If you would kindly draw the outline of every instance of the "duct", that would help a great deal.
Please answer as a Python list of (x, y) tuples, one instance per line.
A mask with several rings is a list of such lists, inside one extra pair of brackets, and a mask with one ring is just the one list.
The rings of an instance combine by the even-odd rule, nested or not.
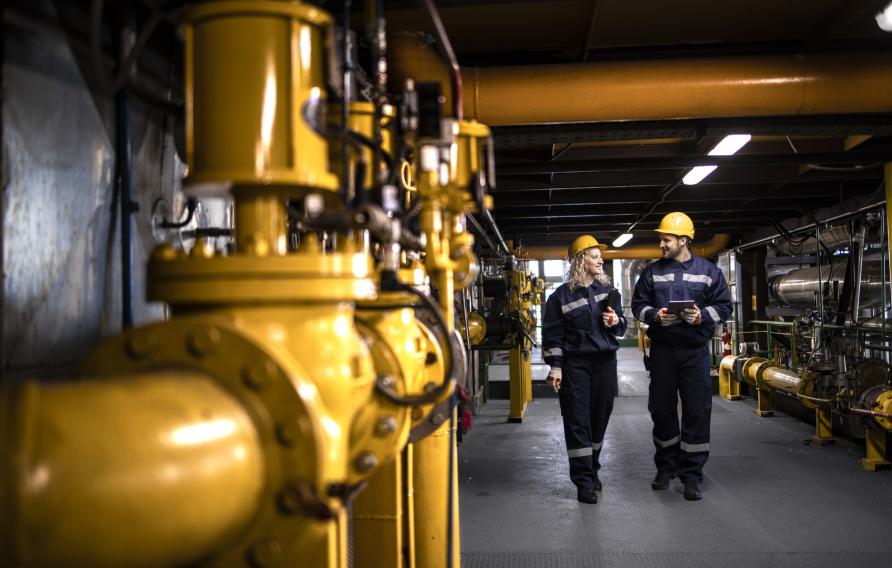
[[(821, 243), (832, 251), (840, 248), (849, 246), (851, 239), (848, 226), (844, 225), (825, 227), (821, 229)], [(783, 255), (797, 255), (810, 252), (816, 250), (816, 243), (814, 237), (809, 237), (793, 250), (788, 240), (780, 240), (775, 246), (778, 251)]]
[[(638, 245), (624, 247), (620, 249), (609, 248), (603, 252), (602, 256), (605, 260), (624, 259), (658, 259), (662, 257), (662, 250), (656, 245)], [(713, 257), (726, 248), (730, 241), (730, 235), (724, 234), (714, 235), (710, 240), (701, 243), (692, 242), (692, 250), (696, 255), (709, 258)], [(525, 249), (531, 259), (540, 260), (546, 260), (566, 258), (567, 250), (565, 246), (534, 246)]]
[[(815, 295), (819, 290), (818, 267), (814, 266), (794, 270), (773, 280), (770, 284), (769, 290), (774, 299), (786, 305), (796, 307), (813, 307), (815, 303)], [(875, 256), (871, 258), (865, 258), (863, 263), (859, 302), (861, 308), (883, 306), (883, 277), (881, 260)], [(826, 287), (841, 289), (845, 278), (847, 260), (846, 256), (836, 256), (832, 266), (828, 264), (820, 267), (821, 279)], [(890, 297), (888, 283), (886, 297)]]
[[(892, 60), (887, 53), (859, 53), (857, 57), (846, 54), (811, 54), (607, 62), (542, 66), (462, 68), (465, 116), (492, 126), (526, 124), (614, 121), (634, 121), (721, 117), (780, 116), (888, 112), (892, 107), (892, 94), (887, 87), (892, 70)], [(449, 77), (443, 64), (430, 47), (424, 45), (421, 34), (398, 34), (392, 38), (389, 63), (391, 87), (400, 90), (405, 79), (438, 81), (447, 85)], [(447, 93), (444, 109), (450, 108), (452, 97)]]

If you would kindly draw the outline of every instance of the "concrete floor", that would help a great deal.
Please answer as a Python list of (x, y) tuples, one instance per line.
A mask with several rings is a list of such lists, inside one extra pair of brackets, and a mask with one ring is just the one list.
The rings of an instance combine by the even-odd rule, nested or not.
[(704, 501), (685, 502), (677, 479), (668, 491), (655, 492), (648, 486), (654, 474), (650, 418), (647, 412), (647, 379), (638, 350), (626, 347), (620, 351), (620, 392), (605, 440), (600, 477), (605, 487), (597, 505), (580, 504), (569, 478), (559, 408), (556, 399), (533, 400), (522, 423), (507, 423), (508, 401), (490, 401), (477, 416), (473, 428), (459, 450), (462, 566), (466, 568), (525, 567), (762, 567), (786, 566), (815, 568), (863, 565), (886, 566), (892, 557), (892, 473), (867, 473), (858, 466), (864, 444), (842, 439), (832, 446), (813, 449), (802, 442), (811, 436), (814, 427), (782, 414), (767, 419), (754, 416), (752, 400), (730, 402), (714, 396), (711, 455), (705, 469)]

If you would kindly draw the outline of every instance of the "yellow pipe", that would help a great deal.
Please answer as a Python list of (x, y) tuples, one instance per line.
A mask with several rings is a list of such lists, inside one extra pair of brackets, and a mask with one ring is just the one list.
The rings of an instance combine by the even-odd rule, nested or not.
[[(463, 68), (464, 116), (492, 125), (533, 124), (546, 123), (651, 120), (719, 117), (802, 115), (888, 112), (892, 107), (892, 95), (886, 87), (892, 71), (892, 60), (887, 53), (860, 53), (855, 56), (848, 54), (810, 54), (606, 62), (558, 65)], [(416, 35), (394, 36), (391, 42), (390, 79), (395, 86), (410, 77), (416, 80), (436, 80), (449, 85), (443, 64), (430, 47), (423, 44)], [(451, 95), (447, 88), (444, 109), (451, 109)]]
[[(605, 260), (624, 259), (657, 259), (662, 257), (662, 252), (656, 244), (652, 245), (638, 245), (614, 249), (607, 249), (601, 255)], [(692, 242), (692, 251), (699, 256), (708, 258), (713, 257), (726, 248), (730, 241), (730, 235), (724, 234), (717, 234), (707, 241), (703, 242)], [(567, 256), (567, 246), (542, 246), (525, 248), (529, 258), (539, 260), (563, 259)]]
[[(416, 549), (416, 562), (419, 567), (432, 568), (458, 568), (460, 559), (459, 551), (460, 547), (458, 517), (458, 492), (457, 481), (458, 477), (454, 431), (447, 419), (433, 434), (414, 444), (413, 467), (413, 477), (415, 512), (414, 530)], [(452, 527), (452, 564), (447, 566), (447, 553), (449, 501), (445, 498), (448, 494), (452, 502), (452, 516), (450, 520)], [(452, 444), (453, 461), (449, 463), (449, 451)], [(452, 423), (456, 423), (456, 413), (454, 409)], [(452, 484), (448, 483), (451, 469)]]
[(19, 566), (152, 567), (190, 565), (228, 547), (252, 523), (264, 493), (265, 459), (257, 430), (245, 408), (204, 374), (183, 370), (157, 370), (150, 373), (115, 376), (109, 380), (50, 383), (28, 382), (4, 393), (0, 415), (0, 446), (6, 454), (7, 474), (0, 485), (0, 501), (3, 513), (0, 536), (5, 564)]
[(287, 254), (287, 213), (284, 199), (275, 194), (256, 193), (243, 191), (236, 200), (236, 236), (237, 250), (247, 255), (263, 257), (270, 256), (281, 256)]

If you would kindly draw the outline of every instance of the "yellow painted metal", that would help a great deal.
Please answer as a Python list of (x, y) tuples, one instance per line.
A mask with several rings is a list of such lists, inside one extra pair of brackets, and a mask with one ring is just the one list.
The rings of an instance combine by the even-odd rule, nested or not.
[(887, 389), (876, 397), (872, 410), (880, 414), (874, 417), (875, 421), (881, 428), (892, 431), (892, 403), (892, 389)]
[(190, 168), (188, 182), (216, 193), (225, 192), (229, 185), (262, 186), (291, 196), (309, 190), (335, 190), (337, 180), (328, 169), (328, 148), (324, 139), (314, 132), (303, 118), (305, 105), (321, 102), (325, 92), (323, 42), (331, 22), (328, 14), (309, 4), (270, 0), (202, 2), (189, 6), (183, 11), (185, 50), (186, 133), (186, 160)]
[[(854, 57), (847, 54), (772, 55), (762, 56), (615, 61), (558, 65), (463, 68), (464, 114), (491, 125), (675, 119), (741, 116), (775, 116), (862, 112), (886, 112), (892, 109), (892, 96), (885, 87), (892, 65), (885, 52)], [(393, 37), (389, 67), (391, 84), (400, 84), (407, 78), (438, 81), (449, 85), (444, 64), (420, 36)], [(451, 93), (447, 92), (444, 108), (451, 108)]]
[[(456, 456), (455, 433), (451, 425), (457, 418), (453, 409), (453, 420), (444, 422), (435, 432), (414, 445), (413, 454), (413, 486), (415, 516), (413, 526), (415, 541), (417, 566), (428, 568), (458, 568), (460, 564), (460, 537), (458, 521), (459, 504), (457, 459), (449, 460), (450, 446), (452, 446), (452, 457)], [(447, 566), (448, 534), (449, 521), (452, 527), (452, 564)], [(449, 499), (452, 503), (452, 514), (449, 520)], [(452, 482), (450, 487), (450, 469)]]
[(865, 428), (866, 440), (866, 455), (860, 462), (863, 468), (868, 471), (875, 471), (883, 469), (889, 469), (892, 465), (887, 458), (886, 449), (886, 431), (874, 428)]
[(254, 191), (240, 193), (236, 210), (236, 250), (243, 254), (256, 257), (281, 256), (287, 254), (287, 216), (285, 200), (274, 193)]
[[(647, 259), (662, 258), (662, 253), (657, 244), (651, 245), (639, 245), (623, 247), (618, 249), (608, 249), (602, 252), (602, 256), (605, 260), (624, 259), (634, 259), (638, 258)], [(728, 246), (730, 242), (730, 235), (719, 234), (704, 242), (693, 241), (691, 245), (693, 252), (699, 256), (707, 258), (714, 257)], [(545, 260), (566, 258), (567, 248), (560, 246), (543, 246), (541, 247), (530, 247), (526, 249), (528, 254), (531, 259)]]
[(737, 357), (733, 355), (727, 355), (721, 361), (719, 367), (719, 395), (728, 400), (738, 400), (741, 398), (740, 393), (740, 383), (734, 378), (733, 373), (734, 363)]
[(509, 420), (515, 422), (521, 422), (529, 402), (532, 398), (531, 393), (531, 360), (528, 340), (524, 337), (520, 339), (521, 344), (509, 350)]
[[(351, 103), (348, 123), (351, 130), (360, 134), (371, 140), (375, 141), (375, 106), (372, 102), (361, 101)], [(392, 132), (389, 127), (396, 114), (394, 107), (385, 104), (381, 112), (381, 146), (386, 151), (390, 151), (392, 147)], [(373, 150), (367, 146), (362, 146), (361, 151), (367, 166), (364, 182), (367, 188), (380, 181), (375, 177), (375, 155)], [(329, 145), (329, 158), (332, 169), (338, 176), (341, 172), (342, 146), (340, 142), (334, 142)], [(342, 123), (342, 104), (328, 104), (327, 120), (330, 126), (339, 128)], [(349, 154), (352, 172), (357, 160), (356, 148), (350, 147)], [(384, 170), (386, 164), (382, 162), (377, 164), (379, 172)]]
[(109, 377), (50, 383), (27, 382), (4, 392), (0, 413), (0, 444), (10, 467), (0, 489), (3, 517), (0, 533), (5, 565), (49, 566), (140, 567), (184, 565), (215, 556), (243, 534), (262, 506), (268, 463), (257, 424), (243, 403), (202, 372), (183, 368), (164, 368), (145, 373), (125, 373)]
[(484, 317), (475, 311), (471, 311), (468, 316), (468, 327), (470, 331), (470, 340), (472, 345), (478, 345), (485, 339), (487, 327)]
[(404, 556), (404, 527), (406, 520), (403, 513), (405, 508), (402, 466), (401, 460), (397, 459), (381, 467), (370, 480), (368, 485), (356, 498), (353, 503), (353, 526), (354, 564), (357, 568), (401, 568), (405, 567)]
[(816, 429), (815, 433), (810, 442), (813, 445), (827, 445), (835, 442), (832, 432), (832, 416), (830, 408), (823, 406), (815, 407)]

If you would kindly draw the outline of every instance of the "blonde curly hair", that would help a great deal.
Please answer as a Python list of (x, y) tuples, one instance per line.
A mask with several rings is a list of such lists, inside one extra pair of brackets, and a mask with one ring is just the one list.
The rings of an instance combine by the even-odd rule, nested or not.
[[(585, 251), (581, 251), (574, 256), (569, 262), (569, 266), (564, 276), (564, 280), (569, 286), (572, 292), (578, 288), (584, 286), (586, 279), (586, 272), (584, 264), (584, 259)], [(611, 286), (611, 280), (603, 270), (602, 273), (594, 276), (594, 280), (603, 285)]]

